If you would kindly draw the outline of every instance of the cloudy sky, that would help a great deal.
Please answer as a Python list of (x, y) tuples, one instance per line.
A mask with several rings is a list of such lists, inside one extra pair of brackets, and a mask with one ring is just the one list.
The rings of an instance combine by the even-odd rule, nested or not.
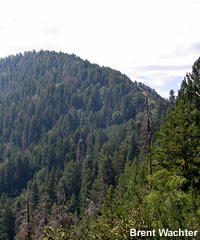
[(200, 55), (200, 23), (199, 18), (200, 4), (200, 0), (83, 0), (36, 0), (32, 1), (18, 0), (6, 0), (1, 2), (0, 25), (0, 57), (4, 57), (9, 55), (34, 49), (38, 51), (42, 49), (60, 51), (68, 53), (73, 53), (83, 59), (87, 59), (92, 63), (96, 63), (102, 66), (107, 66), (118, 70), (127, 75), (134, 81), (140, 81), (151, 87), (164, 97), (168, 98), (170, 89), (178, 90), (181, 82), (188, 71), (191, 72), (192, 65)]

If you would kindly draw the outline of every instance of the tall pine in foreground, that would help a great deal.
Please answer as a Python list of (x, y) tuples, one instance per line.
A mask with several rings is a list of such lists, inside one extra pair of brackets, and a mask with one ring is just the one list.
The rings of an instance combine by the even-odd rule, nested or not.
[[(161, 131), (157, 133), (158, 143), (152, 150), (153, 153), (154, 173), (150, 178), (153, 188), (152, 192), (145, 197), (146, 204), (144, 205), (143, 212), (149, 226), (153, 228), (168, 228), (172, 230), (181, 229), (195, 230), (200, 231), (200, 206), (199, 202), (200, 170), (200, 142), (199, 138), (200, 134), (199, 116), (200, 106), (199, 87), (200, 73), (200, 58), (194, 64), (192, 73), (187, 75), (183, 82), (177, 99), (173, 111), (167, 115), (167, 123), (163, 125)], [(186, 237), (180, 238), (181, 239), (188, 239)]]
[(187, 189), (191, 186), (198, 188), (200, 185), (200, 154), (200, 147), (199, 130), (195, 124), (194, 118), (196, 112), (195, 110), (191, 111), (188, 108), (187, 104), (183, 101), (179, 100), (176, 105), (174, 111), (168, 115), (166, 124), (162, 128), (161, 132), (157, 133), (159, 145), (154, 147), (154, 165), (157, 169), (164, 168), (176, 174), (176, 175), (183, 176), (186, 180), (183, 188)]

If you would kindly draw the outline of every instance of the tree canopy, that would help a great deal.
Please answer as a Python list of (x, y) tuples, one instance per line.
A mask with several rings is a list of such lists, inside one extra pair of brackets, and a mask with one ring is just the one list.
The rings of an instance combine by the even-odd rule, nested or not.
[[(191, 99), (191, 107), (188, 107), (189, 99), (184, 101), (179, 100), (171, 114), (166, 121), (166, 114), (170, 112), (175, 101), (171, 91), (171, 97), (168, 101), (159, 96), (155, 91), (141, 83), (133, 82), (125, 75), (115, 70), (85, 61), (76, 56), (58, 52), (42, 51), (36, 52), (35, 50), (0, 59), (0, 183), (0, 239), (93, 239), (97, 234), (100, 239), (123, 239), (124, 234), (129, 234), (129, 227), (141, 229), (155, 226), (160, 217), (166, 217), (163, 212), (160, 216), (156, 211), (155, 201), (164, 204), (168, 203), (172, 212), (171, 202), (172, 192), (177, 191), (174, 197), (185, 196), (180, 204), (191, 201), (197, 205), (196, 197), (191, 198), (192, 193), (191, 184), (198, 188), (198, 156), (199, 152), (198, 141), (198, 116), (195, 103)], [(152, 185), (152, 192), (149, 187), (149, 178), (147, 146), (147, 119), (151, 121), (152, 133), (160, 130), (160, 126), (165, 124), (159, 136), (160, 142), (156, 144), (157, 138), (152, 134), (151, 142), (156, 145), (151, 155), (155, 158), (151, 179)], [(163, 185), (160, 179), (161, 173), (165, 174), (170, 181)], [(162, 192), (161, 184), (166, 189), (171, 189), (168, 194)], [(180, 95), (190, 94), (183, 89)], [(171, 219), (174, 225), (176, 221), (174, 214)], [(188, 207), (188, 217), (193, 209)], [(167, 196), (165, 203), (161, 196)], [(158, 189), (153, 190), (158, 181)], [(166, 225), (172, 222), (162, 221)], [(151, 226), (151, 218), (153, 214), (153, 222)], [(160, 211), (166, 211), (163, 207)], [(175, 154), (176, 146), (178, 150)]]

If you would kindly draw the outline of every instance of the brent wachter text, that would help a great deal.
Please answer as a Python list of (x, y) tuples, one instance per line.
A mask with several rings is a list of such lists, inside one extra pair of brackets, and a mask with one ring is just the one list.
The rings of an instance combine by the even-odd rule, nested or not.
[(186, 236), (190, 237), (191, 236), (197, 236), (198, 232), (199, 231), (193, 231), (185, 229), (185, 230), (180, 229), (172, 231), (173, 230), (166, 229), (162, 229), (154, 230), (156, 229), (150, 230), (144, 230), (130, 229), (130, 236), (150, 236), (148, 237), (155, 236)]

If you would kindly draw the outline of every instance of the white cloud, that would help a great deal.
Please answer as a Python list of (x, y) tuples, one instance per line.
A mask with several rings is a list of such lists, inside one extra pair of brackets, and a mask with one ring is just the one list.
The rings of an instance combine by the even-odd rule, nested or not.
[(164, 86), (177, 79), (178, 78), (185, 76), (186, 72), (187, 72), (191, 69), (191, 65), (168, 65), (164, 66), (160, 65), (147, 65), (149, 66), (134, 67), (130, 69), (129, 68), (128, 76), (133, 80), (139, 80), (150, 86), (154, 88), (156, 87), (160, 87)]
[(155, 91), (164, 98), (168, 99), (169, 97), (169, 91), (164, 91), (159, 88), (156, 88)]
[(181, 84), (183, 82), (180, 81), (177, 82), (177, 86), (180, 90)]
[(121, 71), (129, 76), (133, 80), (140, 79), (146, 83), (156, 88), (160, 88), (172, 83), (177, 84), (174, 79), (185, 76), (186, 72), (190, 71), (193, 64), (200, 54), (200, 30), (199, 17), (200, 1), (190, 0), (123, 0), (125, 1), (117, 0), (84, 0), (57, 0), (56, 2), (51, 0), (36, 0), (31, 2), (23, 0), (9, 0), (1, 2), (0, 29), (1, 33), (0, 44), (0, 57), (33, 49), (38, 50), (42, 48), (76, 54), (82, 58), (98, 64), (102, 66), (108, 66)]
[(42, 32), (46, 34), (56, 35), (60, 34), (64, 31), (65, 27), (64, 25), (50, 25), (46, 26), (43, 26), (42, 28)]

